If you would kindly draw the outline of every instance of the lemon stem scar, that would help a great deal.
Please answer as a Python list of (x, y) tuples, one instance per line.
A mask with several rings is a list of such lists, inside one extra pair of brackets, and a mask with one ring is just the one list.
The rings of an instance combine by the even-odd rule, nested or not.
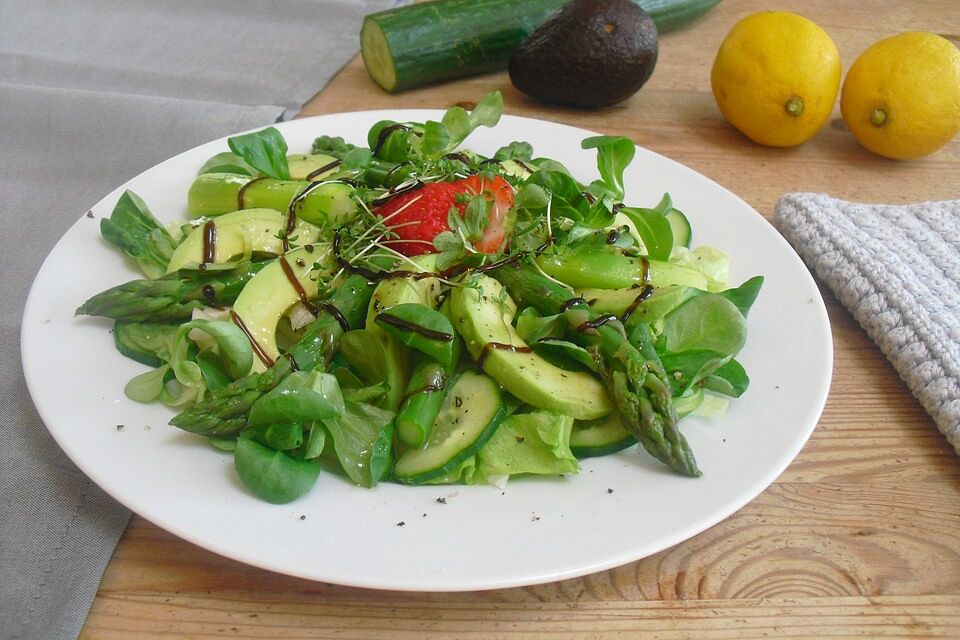
[(795, 117), (799, 116), (802, 112), (804, 107), (803, 99), (798, 96), (793, 96), (785, 103), (784, 107), (787, 113)]
[(882, 126), (886, 119), (886, 113), (882, 110), (876, 107), (871, 113), (870, 119), (872, 124), (877, 127)]

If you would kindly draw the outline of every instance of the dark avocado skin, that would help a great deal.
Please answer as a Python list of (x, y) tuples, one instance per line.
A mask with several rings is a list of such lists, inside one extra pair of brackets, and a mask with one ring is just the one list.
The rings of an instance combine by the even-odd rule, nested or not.
[(509, 74), (514, 87), (543, 102), (580, 107), (594, 108), (612, 105), (624, 100), (638, 91), (653, 73), (658, 54), (658, 33), (654, 22), (644, 10), (629, 0), (573, 0), (522, 42), (509, 60)]

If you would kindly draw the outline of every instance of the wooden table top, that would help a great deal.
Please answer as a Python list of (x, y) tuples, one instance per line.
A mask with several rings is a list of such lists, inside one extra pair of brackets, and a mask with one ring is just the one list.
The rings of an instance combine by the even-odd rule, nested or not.
[[(960, 638), (960, 461), (885, 358), (829, 290), (822, 287), (834, 334), (835, 369), (828, 402), (817, 429), (798, 457), (772, 486), (730, 518), (674, 548), (614, 570), (540, 586), (472, 593), (416, 594), (365, 590), (311, 582), (252, 568), (193, 546), (135, 516), (117, 548), (81, 635), (85, 639), (224, 638), (511, 638), (636, 637), (642, 633), (655, 638), (852, 637)], [(726, 0), (690, 29), (661, 37), (660, 59), (651, 81), (628, 102), (600, 111), (582, 111), (538, 105), (512, 89), (506, 74), (499, 73), (388, 96), (371, 83), (357, 58), (304, 107), (304, 115), (379, 108), (446, 107), (500, 89), (509, 112), (632, 137), (637, 143), (687, 165), (734, 191), (768, 218), (781, 193), (813, 190), (852, 200), (899, 203), (960, 197), (960, 138), (935, 155), (911, 162), (888, 161), (863, 150), (844, 127), (837, 107), (829, 124), (804, 146), (786, 150), (756, 146), (723, 122), (710, 91), (709, 72), (718, 44), (737, 19), (760, 9), (796, 7), (786, 0)], [(878, 39), (906, 30), (929, 30), (960, 42), (960, 4), (955, 0), (807, 0), (802, 12), (828, 30), (839, 46), (845, 71), (862, 50)]]

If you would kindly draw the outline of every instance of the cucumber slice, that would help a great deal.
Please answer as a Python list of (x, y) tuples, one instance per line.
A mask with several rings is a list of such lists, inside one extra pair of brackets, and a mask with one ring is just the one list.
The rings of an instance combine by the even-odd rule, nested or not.
[[(625, 449), (637, 443), (637, 439), (623, 426), (618, 413), (614, 412), (596, 420), (574, 422), (569, 442), (570, 450), (578, 459), (608, 455)], [(684, 417), (697, 409), (704, 397), (704, 393), (700, 388), (687, 396), (674, 399), (674, 405), (679, 416)]]
[(692, 234), (691, 226), (685, 215), (680, 211), (672, 207), (665, 215), (666, 219), (670, 224), (673, 235), (674, 245), (680, 245), (689, 248)]
[(123, 355), (145, 365), (152, 367), (160, 367), (164, 362), (164, 357), (169, 358), (170, 346), (178, 326), (169, 324), (128, 322), (119, 320), (114, 323), (113, 335), (115, 347)]
[(627, 448), (637, 443), (637, 439), (631, 434), (626, 429), (622, 424), (618, 413), (614, 412), (609, 415), (595, 420), (587, 421), (576, 421), (573, 426), (569, 444), (571, 452), (578, 458), (594, 457), (607, 455)]
[(502, 393), (494, 380), (485, 374), (468, 371), (461, 374), (449, 391), (429, 437), (423, 448), (407, 450), (399, 459), (394, 468), (394, 478), (400, 482), (410, 484), (421, 484), (448, 474), (480, 449), (494, 433), (507, 413)]

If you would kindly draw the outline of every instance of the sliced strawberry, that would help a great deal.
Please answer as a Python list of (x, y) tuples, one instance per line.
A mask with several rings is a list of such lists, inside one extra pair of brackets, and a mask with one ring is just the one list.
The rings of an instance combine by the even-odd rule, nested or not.
[(376, 212), (397, 235), (400, 239), (407, 241), (389, 245), (394, 249), (407, 256), (411, 256), (434, 252), (432, 242), (435, 236), (444, 231), (449, 230), (447, 219), (450, 208), (456, 206), (455, 197), (463, 190), (452, 183), (445, 182), (427, 183), (418, 189), (395, 196), (377, 208)]
[[(482, 238), (473, 244), (477, 250), (486, 253), (493, 253), (499, 250), (503, 244), (509, 225), (508, 213), (513, 206), (514, 200), (513, 188), (501, 176), (495, 176), (491, 178), (478, 174), (458, 181), (454, 184), (461, 185), (469, 195), (481, 195), (488, 201), (493, 202)], [(462, 214), (465, 207), (461, 206), (460, 209)]]
[(376, 209), (376, 213), (381, 216), (402, 242), (391, 243), (392, 248), (408, 256), (434, 252), (432, 241), (441, 232), (450, 230), (447, 220), (450, 208), (455, 207), (463, 216), (467, 206), (466, 202), (456, 202), (459, 194), (480, 195), (493, 204), (481, 239), (473, 244), (477, 250), (486, 253), (498, 252), (504, 242), (509, 224), (508, 212), (512, 209), (514, 199), (512, 187), (501, 177), (486, 178), (480, 174), (454, 182), (442, 182), (428, 183), (417, 189), (394, 196)]

